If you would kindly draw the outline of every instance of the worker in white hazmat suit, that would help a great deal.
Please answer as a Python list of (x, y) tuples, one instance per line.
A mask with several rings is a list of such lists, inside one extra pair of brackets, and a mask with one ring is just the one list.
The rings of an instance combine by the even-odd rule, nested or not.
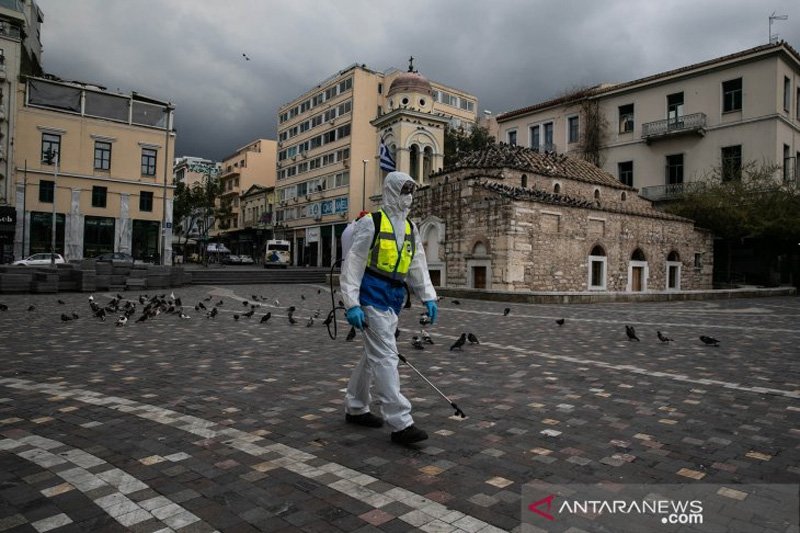
[[(405, 296), (404, 281), (424, 303), (432, 323), (437, 317), (436, 293), (430, 280), (423, 245), (417, 228), (407, 217), (412, 203), (415, 181), (403, 172), (391, 172), (385, 177), (381, 208), (379, 212), (365, 216), (355, 222), (349, 252), (344, 258), (340, 279), (340, 284), (348, 322), (357, 329), (364, 330), (364, 353), (351, 375), (345, 398), (346, 421), (369, 427), (381, 427), (384, 420), (392, 431), (391, 438), (394, 443), (409, 444), (425, 440), (428, 434), (415, 426), (411, 413), (411, 404), (399, 389), (398, 357), (394, 334)], [(370, 413), (370, 385), (373, 385), (383, 419)]]

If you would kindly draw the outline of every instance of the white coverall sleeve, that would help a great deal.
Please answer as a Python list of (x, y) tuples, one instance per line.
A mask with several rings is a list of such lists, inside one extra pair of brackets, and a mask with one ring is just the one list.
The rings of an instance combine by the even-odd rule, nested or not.
[(352, 237), (352, 244), (343, 262), (340, 277), (340, 288), (346, 309), (359, 305), (360, 286), (365, 270), (370, 247), (374, 236), (374, 224), (371, 216), (365, 216), (356, 221)]
[(409, 286), (413, 291), (423, 302), (437, 299), (436, 292), (431, 282), (424, 249), (418, 229), (414, 224), (415, 246), (415, 253), (411, 263), (407, 277), (407, 282)]

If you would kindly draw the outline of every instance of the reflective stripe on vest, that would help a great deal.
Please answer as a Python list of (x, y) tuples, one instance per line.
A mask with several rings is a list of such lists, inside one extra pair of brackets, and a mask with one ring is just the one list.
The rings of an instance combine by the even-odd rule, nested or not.
[(415, 250), (415, 241), (413, 237), (411, 224), (407, 219), (405, 223), (405, 236), (401, 250), (398, 249), (393, 226), (387, 214), (381, 209), (380, 228), (369, 254), (367, 261), (367, 271), (382, 277), (397, 281), (404, 281), (409, 269)]

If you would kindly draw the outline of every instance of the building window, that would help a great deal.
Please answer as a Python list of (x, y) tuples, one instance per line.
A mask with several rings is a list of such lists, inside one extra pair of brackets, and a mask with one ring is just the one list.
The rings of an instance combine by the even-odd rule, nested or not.
[(60, 161), (60, 151), (61, 135), (46, 133), (42, 133), (41, 160), (44, 164), (52, 165), (59, 161)]
[(517, 145), (517, 130), (512, 130), (507, 132), (508, 145), (515, 146)]
[(145, 212), (153, 212), (153, 192), (145, 191), (140, 191), (139, 202), (139, 210)]
[(667, 118), (671, 126), (676, 127), (680, 127), (679, 124), (682, 120), (684, 112), (684, 92), (667, 95)]
[(567, 140), (569, 144), (575, 143), (579, 142), (579, 116), (572, 116), (567, 119), (568, 125), (568, 136)]
[(620, 182), (628, 186), (633, 186), (633, 161), (628, 161), (624, 162), (618, 162), (618, 178)]
[(102, 170), (106, 171), (110, 170), (111, 150), (111, 142), (95, 141), (94, 160), (94, 168), (97, 170)]
[(783, 177), (784, 181), (790, 181), (793, 175), (792, 166), (792, 159), (790, 155), (790, 146), (785, 144), (783, 146)]
[(55, 181), (41, 180), (39, 183), (39, 201), (43, 203), (53, 203), (54, 199), (54, 187)]
[(783, 103), (784, 111), (789, 112), (790, 110), (791, 86), (791, 81), (789, 77), (784, 77), (784, 88)]
[(634, 126), (634, 104), (626, 104), (628, 105), (619, 106), (618, 110), (619, 114), (619, 133), (628, 133), (633, 132)]
[(559, 183), (555, 183), (553, 187), (553, 192), (556, 194), (560, 194), (561, 192), (561, 186)]
[(606, 253), (602, 246), (597, 245), (593, 247), (588, 258), (589, 270), (588, 274), (589, 278), (588, 283), (590, 290), (606, 290), (606, 261), (607, 263)]
[(740, 111), (742, 108), (742, 78), (737, 78), (737, 79), (726, 81), (722, 83), (723, 103), (723, 112)]
[(741, 145), (731, 146), (721, 148), (721, 161), (722, 165), (721, 172), (721, 176), (723, 182), (741, 179), (742, 162)]
[(107, 203), (107, 188), (99, 186), (92, 186), (92, 207), (105, 208)]
[(538, 152), (540, 144), (540, 125), (532, 126), (529, 129), (530, 148)]
[(796, 113), (796, 117), (799, 121), (800, 119), (800, 86), (796, 91), (796, 109), (795, 107)]
[(157, 150), (148, 148), (143, 148), (141, 158), (141, 174), (145, 176), (156, 176)]
[(684, 166), (684, 158), (683, 154), (667, 155), (666, 158), (666, 182), (668, 185), (683, 184)]
[(681, 282), (681, 264), (679, 254), (673, 250), (668, 255), (666, 264), (667, 278), (667, 283), (666, 290), (680, 290)]
[(543, 125), (544, 131), (544, 145), (543, 149), (546, 151), (550, 151), (555, 152), (555, 146), (553, 142), (553, 124), (554, 123), (550, 122)]

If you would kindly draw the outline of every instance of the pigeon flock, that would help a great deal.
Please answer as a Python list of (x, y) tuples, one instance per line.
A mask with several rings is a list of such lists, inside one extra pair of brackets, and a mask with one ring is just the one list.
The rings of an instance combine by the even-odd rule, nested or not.
[[(141, 323), (163, 315), (173, 315), (183, 320), (188, 320), (192, 317), (186, 313), (187, 306), (172, 291), (169, 295), (161, 294), (150, 296), (146, 294), (140, 295), (136, 298), (127, 298), (118, 293), (105, 305), (98, 304), (93, 294), (88, 297), (89, 316), (104, 322), (108, 318), (112, 319), (116, 327), (126, 327), (130, 322)], [(267, 297), (252, 294), (250, 300), (241, 301), (244, 311), (232, 313), (233, 320), (252, 319), (260, 308), (269, 306)], [(226, 305), (222, 298), (212, 304), (213, 296), (209, 295), (194, 305), (194, 311), (209, 320), (217, 319), (220, 315), (220, 309)], [(450, 346), (449, 351), (462, 351), (462, 346), (481, 344), (476, 335), (470, 332), (465, 332)], [(433, 345), (434, 341), (428, 332), (421, 328), (419, 335), (412, 336), (410, 343), (415, 350), (424, 350), (426, 345)], [(625, 325), (625, 333), (628, 341), (642, 342), (633, 325)], [(291, 305), (286, 308), (286, 317), (290, 326), (295, 326), (299, 321), (294, 317), (298, 307)], [(699, 340), (706, 346), (719, 347), (721, 341), (709, 335), (700, 335)], [(316, 319), (320, 317), (321, 309), (317, 308), (305, 320), (305, 327), (310, 328), (314, 327)], [(82, 318), (77, 312), (60, 313), (61, 322), (69, 322)], [(660, 330), (655, 332), (659, 342), (667, 344), (675, 341)], [(430, 325), (431, 321), (426, 312), (421, 312), (419, 320), (420, 326)], [(260, 324), (266, 324), (273, 316), (271, 311), (267, 311), (258, 318)], [(352, 342), (358, 333), (351, 327), (344, 341)], [(566, 319), (562, 317), (554, 320), (559, 328), (565, 325)], [(9, 305), (0, 302), (0, 312), (9, 312)], [(272, 303), (272, 307), (280, 309), (280, 301), (276, 298)], [(505, 317), (510, 314), (512, 308), (506, 307), (501, 314)], [(38, 307), (31, 305), (27, 307), (27, 312), (35, 312)], [(327, 326), (332, 319), (331, 315), (322, 323)], [(58, 305), (67, 305), (63, 299), (57, 299)], [(460, 300), (452, 299), (452, 305), (460, 305)], [(306, 296), (301, 293), (300, 298), (302, 302), (306, 302)], [(395, 338), (399, 338), (400, 332), (399, 328), (395, 333)], [(341, 300), (338, 304), (343, 307)], [(317, 294), (322, 293), (319, 288)]]

